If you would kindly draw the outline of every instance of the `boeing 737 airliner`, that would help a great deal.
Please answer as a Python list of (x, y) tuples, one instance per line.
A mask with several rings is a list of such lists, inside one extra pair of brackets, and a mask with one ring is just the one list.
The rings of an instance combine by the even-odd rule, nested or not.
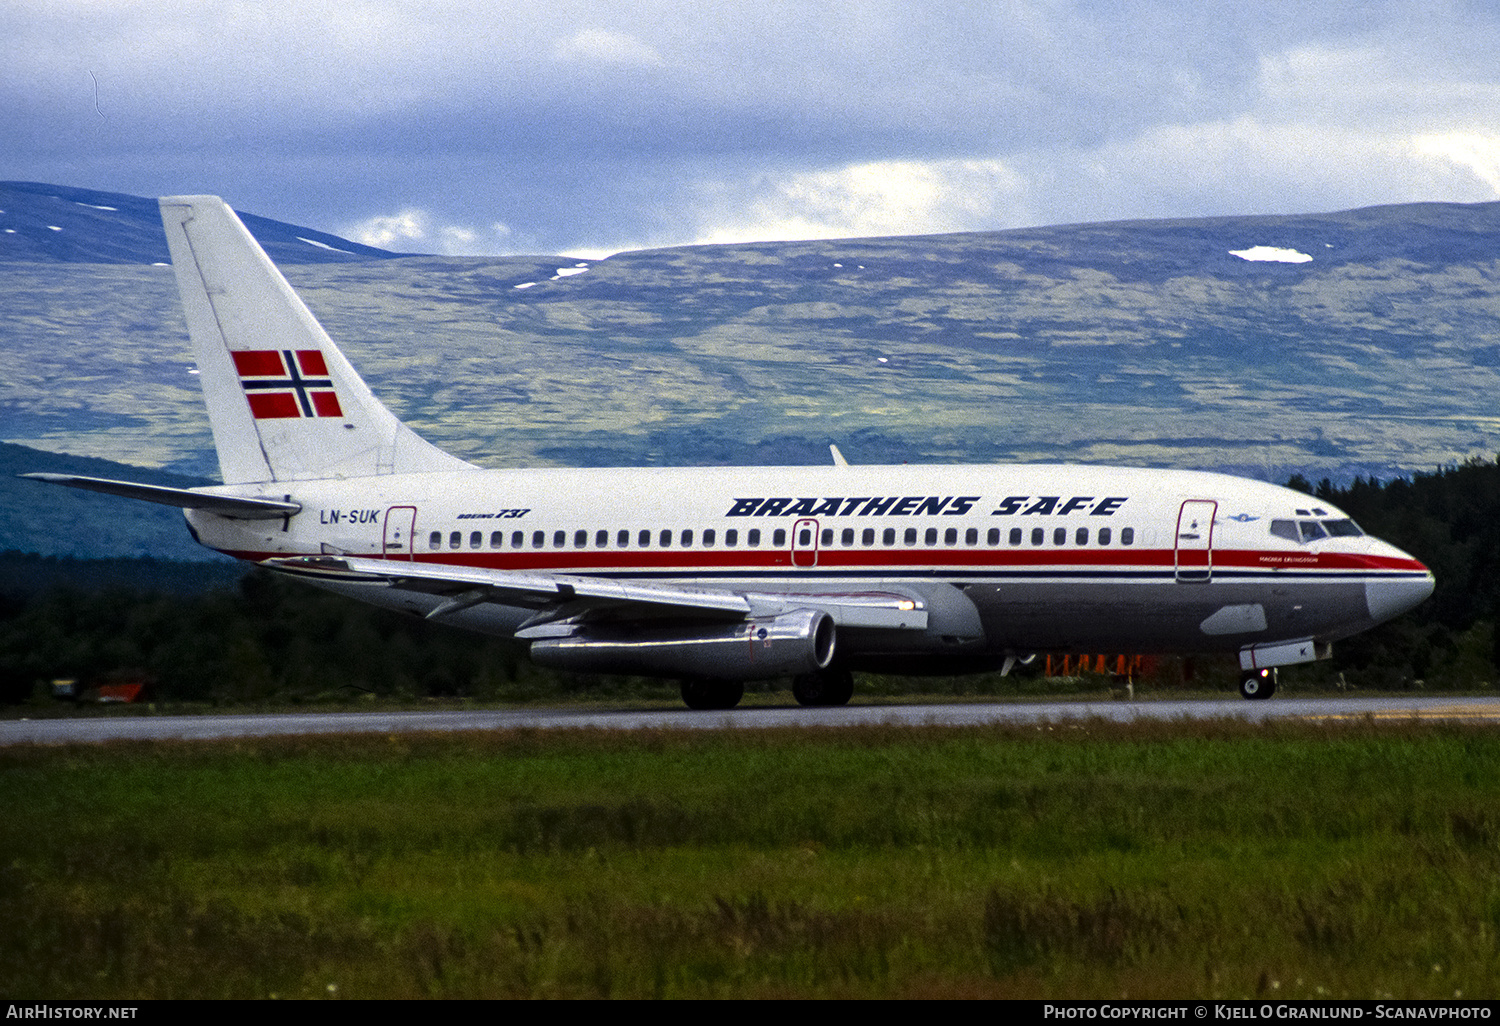
[(1264, 698), (1275, 688), (1275, 667), (1325, 658), (1332, 643), (1407, 611), (1431, 594), (1434, 579), (1419, 560), (1369, 535), (1329, 504), (1278, 486), (1210, 473), (1073, 465), (850, 466), (839, 455), (825, 467), (482, 470), (418, 438), (378, 401), (229, 207), (215, 196), (161, 198), (160, 205), (225, 484), (184, 490), (67, 475), (31, 474), (36, 479), (181, 507), (199, 543), (347, 596), (474, 630), (522, 639), (538, 664), (578, 671), (680, 678), (688, 706), (723, 710), (739, 703), (745, 681), (789, 677), (802, 705), (845, 704), (856, 668), (943, 674), (1009, 667), (1039, 652), (1238, 653), (1245, 697)]

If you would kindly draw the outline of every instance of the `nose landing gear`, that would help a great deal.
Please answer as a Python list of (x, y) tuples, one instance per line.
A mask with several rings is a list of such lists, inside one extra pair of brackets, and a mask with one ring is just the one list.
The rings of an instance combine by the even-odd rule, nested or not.
[(1273, 667), (1247, 673), (1240, 680), (1239, 691), (1243, 698), (1253, 700), (1268, 699), (1275, 693), (1277, 682), (1277, 670)]

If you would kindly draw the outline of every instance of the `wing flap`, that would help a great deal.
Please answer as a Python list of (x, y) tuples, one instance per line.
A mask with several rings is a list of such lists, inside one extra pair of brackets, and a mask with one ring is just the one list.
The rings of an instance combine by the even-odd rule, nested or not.
[(731, 592), (625, 582), (604, 578), (546, 574), (534, 574), (469, 567), (344, 557), (312, 556), (267, 560), (264, 565), (293, 574), (363, 579), (409, 590), (444, 596), (482, 587), (490, 593), (489, 601), (524, 600), (507, 604), (536, 605), (543, 603), (588, 600), (592, 603), (636, 604), (742, 615), (750, 613), (750, 606), (744, 597)]
[(609, 578), (510, 571), (341, 556), (309, 556), (266, 560), (264, 565), (290, 574), (364, 582), (434, 595), (443, 599), (430, 615), (436, 618), (485, 601), (536, 609), (539, 613), (518, 636), (525, 638), (559, 620), (607, 609), (614, 613), (683, 614), (738, 619), (779, 615), (799, 608), (825, 611), (839, 626), (915, 630), (927, 629), (928, 602), (915, 590), (769, 592), (698, 588), (666, 583), (623, 581)]

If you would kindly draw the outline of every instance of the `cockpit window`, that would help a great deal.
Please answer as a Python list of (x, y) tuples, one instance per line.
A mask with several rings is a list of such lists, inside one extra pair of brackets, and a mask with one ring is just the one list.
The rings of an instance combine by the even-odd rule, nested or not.
[(1270, 527), (1270, 534), (1294, 542), (1300, 542), (1301, 538), (1296, 523), (1291, 520), (1272, 520)]
[(1352, 519), (1343, 518), (1319, 521), (1313, 520), (1294, 521), (1287, 519), (1271, 520), (1270, 533), (1274, 536), (1301, 544), (1329, 537), (1361, 537), (1364, 533)]
[(1306, 543), (1329, 536), (1319, 522), (1308, 520), (1298, 522), (1301, 533), (1301, 541)]

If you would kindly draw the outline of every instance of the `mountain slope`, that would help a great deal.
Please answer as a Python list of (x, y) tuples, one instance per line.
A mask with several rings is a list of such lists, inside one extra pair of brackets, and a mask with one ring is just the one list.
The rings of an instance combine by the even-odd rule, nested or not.
[[(1409, 473), (1500, 450), (1500, 204), (1392, 206), (1327, 214), (1079, 225), (939, 236), (688, 247), (628, 253), (589, 263), (543, 257), (423, 258), (286, 265), (288, 277), (380, 396), (428, 439), (483, 466), (822, 463), (832, 440), (856, 463), (1070, 461), (1221, 469), (1275, 480)], [(6, 263), (0, 325), (0, 437), (41, 449), (87, 453), (211, 477), (216, 467), (170, 270), (158, 266)]]
[[(18, 261), (39, 262), (152, 264), (170, 261), (156, 200), (117, 193), (27, 182), (0, 182), (0, 262)], [(281, 263), (320, 263), (389, 258), (402, 255), (357, 243), (330, 234), (244, 213), (240, 216), (274, 261)]]
[(178, 487), (192, 487), (213, 482), (93, 458), (46, 452), (0, 442), (0, 549), (74, 558), (151, 557), (174, 560), (225, 560), (192, 541), (179, 510), (156, 504), (123, 500), (110, 496), (18, 478), (19, 474), (40, 471), (57, 472)]

